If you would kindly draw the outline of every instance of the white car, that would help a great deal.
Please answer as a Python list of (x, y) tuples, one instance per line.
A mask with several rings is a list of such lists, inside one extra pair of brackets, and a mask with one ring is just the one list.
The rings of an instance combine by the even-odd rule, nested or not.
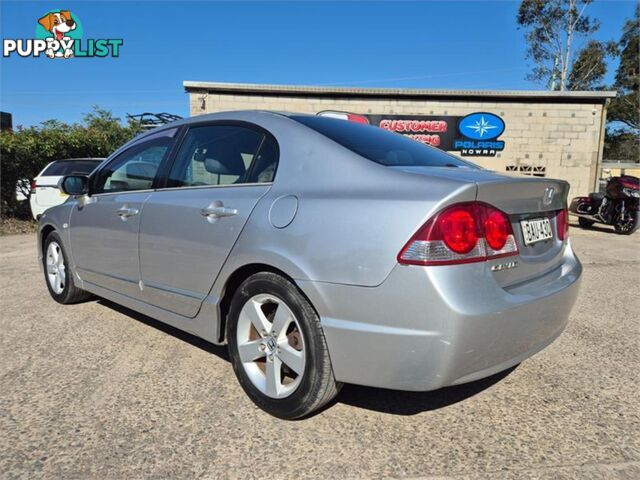
[(61, 192), (58, 187), (58, 183), (61, 178), (68, 175), (89, 175), (105, 158), (80, 158), (74, 159), (57, 160), (48, 164), (31, 182), (30, 206), (33, 218), (38, 220), (44, 211), (54, 206), (61, 204), (66, 201), (67, 195)]

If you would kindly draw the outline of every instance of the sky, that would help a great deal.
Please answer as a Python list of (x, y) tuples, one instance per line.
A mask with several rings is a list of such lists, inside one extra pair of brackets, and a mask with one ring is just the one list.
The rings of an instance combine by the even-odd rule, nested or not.
[[(75, 123), (94, 105), (110, 110), (123, 119), (127, 113), (168, 112), (188, 117), (188, 98), (181, 83), (185, 80), (254, 83), (416, 88), (470, 89), (539, 89), (543, 88), (524, 79), (532, 64), (526, 59), (524, 35), (515, 22), (519, 1), (456, 1), (300, 2), (116, 1), (0, 1), (0, 31), (2, 39), (33, 38), (38, 19), (50, 10), (70, 10), (83, 23), (84, 37), (124, 39), (119, 57), (62, 59), (9, 57), (0, 59), (0, 110), (12, 113), (14, 126), (32, 126), (50, 118)], [(604, 40), (619, 40), (624, 21), (632, 17), (635, 2), (598, 0), (588, 8), (588, 13), (601, 21), (602, 27), (595, 37)], [(610, 65), (606, 83), (612, 83), (616, 62)]]

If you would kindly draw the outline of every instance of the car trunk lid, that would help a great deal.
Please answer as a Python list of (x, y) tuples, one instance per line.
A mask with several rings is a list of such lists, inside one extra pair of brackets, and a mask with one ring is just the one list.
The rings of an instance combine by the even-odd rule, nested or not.
[[(538, 278), (554, 271), (561, 265), (565, 242), (561, 239), (563, 223), (558, 221), (558, 216), (566, 207), (569, 186), (565, 181), (540, 178), (509, 178), (508, 180), (482, 183), (478, 183), (477, 199), (495, 206), (508, 214), (512, 225), (519, 251), (519, 257), (516, 264), (498, 260), (489, 263), (494, 272), (496, 281), (504, 287), (513, 287)], [(538, 236), (545, 238), (537, 230), (550, 228), (551, 238), (539, 240)]]
[[(486, 170), (479, 170), (462, 168), (412, 167), (391, 167), (407, 172), (445, 178), (474, 182), (477, 186), (476, 200), (494, 206), (507, 214), (511, 223), (520, 255), (487, 261), (487, 267), (493, 270), (496, 281), (505, 288), (518, 286), (527, 281), (532, 281), (553, 271), (561, 265), (565, 242), (559, 236), (557, 217), (559, 212), (566, 208), (569, 184), (561, 180), (534, 177), (512, 176)], [(530, 242), (525, 241), (525, 236), (530, 240), (536, 240), (539, 227), (550, 228), (551, 238)]]

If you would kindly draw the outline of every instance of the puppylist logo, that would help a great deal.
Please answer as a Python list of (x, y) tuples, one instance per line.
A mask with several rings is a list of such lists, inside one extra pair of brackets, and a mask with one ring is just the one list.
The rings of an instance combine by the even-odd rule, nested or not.
[(14, 55), (22, 57), (39, 57), (43, 55), (49, 58), (90, 58), (94, 57), (101, 58), (110, 56), (115, 58), (119, 57), (121, 48), (123, 44), (123, 39), (97, 39), (91, 38), (83, 40), (84, 31), (80, 19), (69, 10), (51, 10), (37, 20), (34, 38), (22, 39), (3, 39), (3, 57)]

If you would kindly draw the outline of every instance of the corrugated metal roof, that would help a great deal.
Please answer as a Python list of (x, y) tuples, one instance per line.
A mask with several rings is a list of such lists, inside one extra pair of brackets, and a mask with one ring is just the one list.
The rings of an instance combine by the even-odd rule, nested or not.
[(467, 98), (520, 99), (538, 99), (548, 101), (567, 102), (577, 102), (589, 100), (603, 101), (616, 96), (616, 91), (567, 91), (487, 90), (416, 89), (394, 88), (377, 88), (289, 85), (211, 82), (191, 81), (184, 81), (183, 86), (187, 92), (198, 91), (229, 93), (233, 92), (239, 93), (271, 95), (286, 94), (293, 96), (327, 96), (382, 97), (426, 97)]

